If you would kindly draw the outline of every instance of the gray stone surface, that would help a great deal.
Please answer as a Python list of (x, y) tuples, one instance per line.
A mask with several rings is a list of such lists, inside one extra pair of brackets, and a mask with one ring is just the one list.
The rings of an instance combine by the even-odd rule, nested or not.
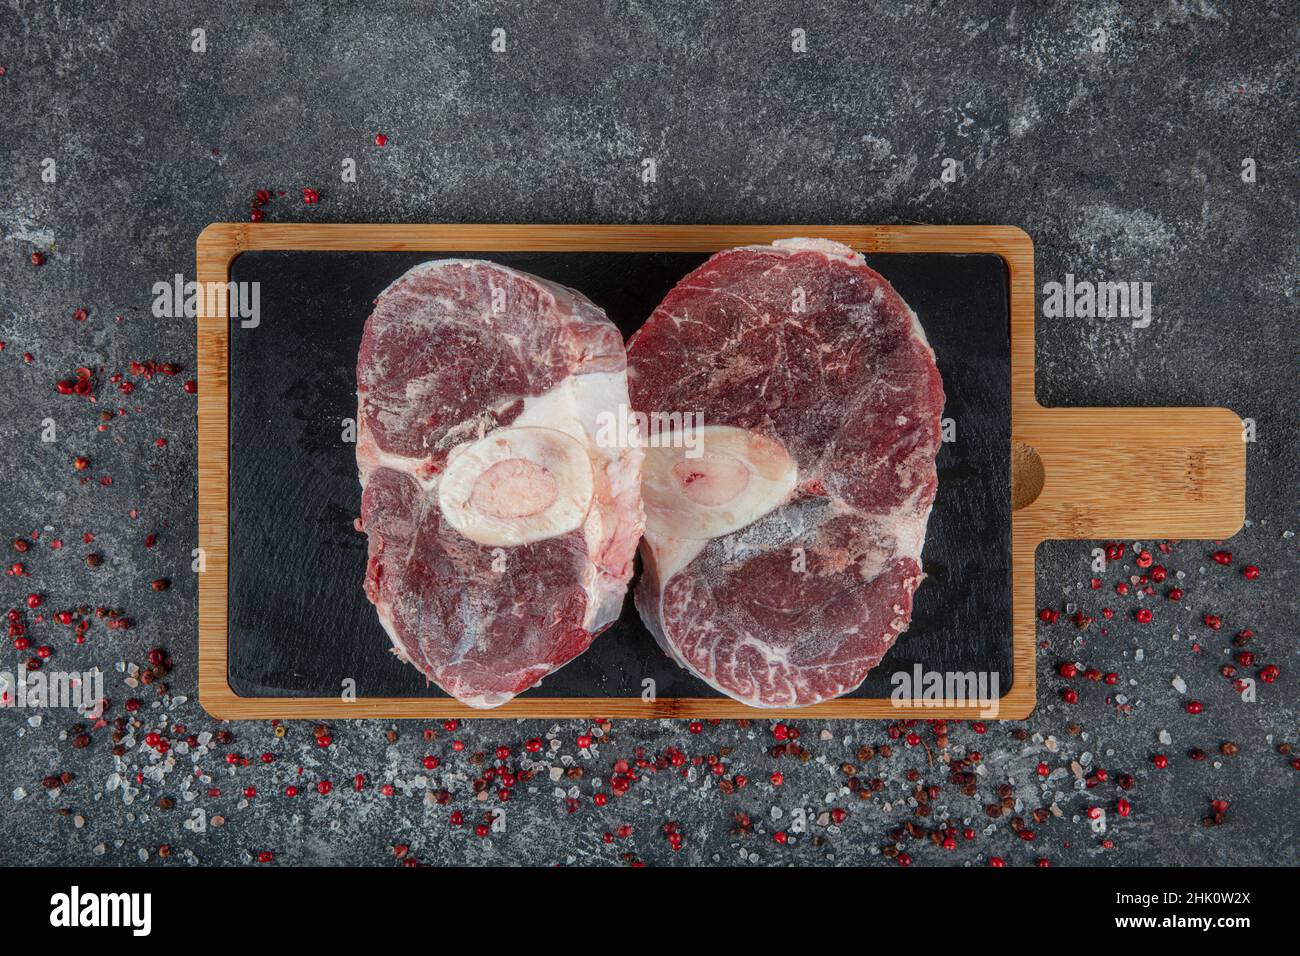
[[(74, 749), (68, 712), (0, 713), (0, 858), (9, 863), (156, 864), (228, 864), (271, 850), (280, 863), (392, 863), (397, 842), (423, 863), (646, 863), (880, 863), (892, 829), (911, 818), (930, 830), (945, 816), (977, 833), (950, 852), (910, 838), (903, 847), (917, 865), (982, 865), (994, 854), (1013, 864), (1297, 863), (1298, 774), (1276, 748), (1297, 738), (1296, 383), (1296, 16), (1289, 3), (790, 5), (756, 0), (744, 4), (312, 5), (9, 5), (0, 10), (0, 340), (0, 540), (42, 533), (23, 560), (31, 576), (0, 582), (5, 608), (39, 591), (49, 612), (82, 605), (118, 607), (136, 626), (115, 632), (96, 619), (80, 647), (67, 627), (25, 613), (33, 643), (55, 648), (49, 667), (105, 669), (112, 721), (135, 692), (144, 700), (124, 758), (112, 757), (111, 724)], [(1258, 423), (1249, 452), (1248, 526), (1231, 543), (1233, 566), (1212, 563), (1213, 542), (1180, 542), (1158, 560), (1185, 577), (1183, 602), (1152, 601), (1157, 620), (1144, 628), (1110, 587), (1134, 569), (1107, 570), (1104, 591), (1089, 591), (1091, 542), (1051, 543), (1038, 554), (1039, 605), (1079, 604), (1098, 624), (1041, 626), (1040, 707), (1027, 723), (950, 727), (949, 756), (981, 751), (979, 794), (964, 797), (922, 748), (904, 744), (860, 769), (885, 785), (870, 801), (844, 792), (840, 764), (889, 739), (886, 723), (797, 721), (810, 760), (772, 759), (770, 727), (617, 721), (586, 755), (575, 744), (589, 724), (486, 721), (422, 741), (424, 726), (350, 722), (333, 727), (330, 748), (314, 747), (311, 725), (232, 724), (233, 745), (158, 759), (139, 740), (179, 722), (192, 734), (221, 729), (196, 704), (195, 401), (180, 388), (195, 364), (194, 324), (150, 315), (152, 283), (193, 269), (193, 238), (207, 222), (245, 218), (254, 189), (285, 190), (267, 206), (268, 221), (1015, 223), (1036, 239), (1038, 283), (1074, 275), (1153, 283), (1154, 322), (1140, 331), (1121, 320), (1039, 321), (1038, 399), (1052, 405), (1225, 405)], [(471, 754), (551, 734), (585, 776), (555, 784), (546, 769), (513, 790), (505, 832), (480, 839), (471, 830), (487, 806), (473, 799)], [(727, 796), (707, 769), (653, 774), (601, 810), (590, 799), (635, 747), (717, 757), (749, 785)], [(1245, 704), (1218, 673), (1238, 629), (1253, 628), (1259, 663), (1278, 663), (1282, 677)], [(169, 696), (131, 690), (117, 668), (161, 644), (175, 657)], [(1092, 802), (1114, 810), (1117, 774), (1133, 773), (1132, 816), (1113, 822), (1104, 849), (1082, 815)], [(1123, 677), (1117, 688), (1076, 679), (1080, 703), (1063, 705), (1054, 665), (1069, 656)], [(980, 809), (1008, 781), (1038, 839), (1030, 844)], [(799, 807), (817, 810), (847, 808), (845, 822), (774, 843)], [(183, 367), (122, 395), (108, 377), (145, 358)], [(944, 788), (929, 819), (913, 818), (907, 770)], [(79, 365), (98, 370), (97, 405), (54, 390)], [(1076, 791), (1071, 760), (1110, 772), (1095, 791)], [(1159, 496), (1138, 459), (1130, 463), (1133, 496)], [(226, 821), (199, 834), (184, 824), (198, 808)], [(1223, 826), (1201, 825), (1214, 798), (1231, 801)], [(1063, 814), (1039, 826), (1027, 814), (1054, 800)], [(30, 656), (3, 642), (0, 664), (11, 670)], [(343, 157), (357, 159), (358, 183), (338, 181)], [(657, 160), (658, 182), (639, 183), (641, 158)], [(575, 787), (582, 802), (568, 814), (556, 787)], [(671, 819), (685, 838), (675, 854), (661, 828)], [(76, 777), (53, 793), (40, 780), (64, 770)], [(188, 50), (194, 27), (207, 28), (207, 53)], [(939, 179), (945, 156), (961, 163), (956, 183)], [(57, 160), (58, 183), (41, 182), (42, 158)], [(790, 51), (794, 27), (807, 30), (808, 53)], [(750, 814), (752, 834), (732, 833), (736, 811)], [(600, 836), (623, 823), (634, 831), (607, 846)], [(448, 806), (426, 800), (426, 787), (447, 787)], [(495, 27), (506, 30), (506, 53), (489, 51)], [(1257, 161), (1257, 182), (1240, 179), (1245, 157)], [(40, 441), (44, 418), (55, 420), (57, 441)], [(228, 750), (254, 758), (246, 768), (226, 764)], [(1217, 633), (1199, 623), (1212, 610), (1225, 622)], [(302, 204), (303, 186), (320, 189), (319, 205)], [(98, 432), (100, 410), (126, 410)], [(1263, 569), (1253, 583), (1238, 572), (1247, 561)], [(327, 798), (312, 789), (323, 776), (337, 785)], [(1034, 770), (1040, 760), (1054, 771), (1043, 788)], [(82, 561), (91, 549), (106, 556), (96, 571)], [(1183, 711), (1188, 697), (1205, 701), (1201, 716)]]

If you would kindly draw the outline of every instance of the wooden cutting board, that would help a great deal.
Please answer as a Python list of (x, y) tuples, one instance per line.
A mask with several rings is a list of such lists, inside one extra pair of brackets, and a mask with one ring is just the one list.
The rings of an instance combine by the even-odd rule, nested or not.
[[(1225, 409), (1045, 409), (1034, 401), (1034, 293), (1032, 241), (1014, 227), (367, 225), (222, 224), (205, 229), (196, 243), (199, 282), (259, 281), (268, 324), (249, 337), (227, 315), (223, 297), (199, 303), (199, 523), (205, 562), (199, 589), (200, 701), (216, 717), (773, 717), (723, 697), (665, 659), (631, 609), (580, 658), (502, 708), (478, 712), (455, 701), (392, 658), (373, 612), (359, 595), (365, 540), (348, 529), (360, 503), (351, 451), (336, 440), (337, 413), (355, 413), (351, 364), (371, 297), (413, 263), (442, 254), (476, 254), (540, 273), (588, 292), (629, 333), (679, 276), (719, 249), (795, 236), (831, 237), (862, 251), (920, 312), (949, 384), (949, 409), (961, 397), (958, 426), (982, 451), (940, 452), (940, 490), (925, 551), (928, 579), (918, 593), (913, 627), (856, 694), (797, 711), (802, 715), (875, 718), (988, 716), (975, 707), (901, 707), (889, 700), (885, 674), (923, 660), (927, 669), (997, 669), (1003, 674), (999, 718), (1027, 717), (1035, 702), (1034, 551), (1040, 541), (1055, 538), (1223, 538), (1237, 531), (1244, 518), (1244, 449), (1239, 418)], [(659, 692), (652, 701), (638, 695), (642, 675), (652, 674)], [(954, 301), (952, 311), (915, 300), (931, 293)], [(344, 674), (356, 698), (336, 691)]]

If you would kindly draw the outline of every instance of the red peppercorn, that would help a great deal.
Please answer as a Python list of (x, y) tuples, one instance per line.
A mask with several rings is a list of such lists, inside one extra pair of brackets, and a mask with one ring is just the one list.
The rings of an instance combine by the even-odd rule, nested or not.
[(592, 742), (591, 736), (584, 734), (578, 736), (576, 741), (577, 745), (580, 749), (586, 749), (590, 747)]
[(458, 810), (453, 812), (450, 814), (449, 821), (450, 825), (455, 826), (462, 826), (464, 821), (463, 813)]
[(1078, 700), (1078, 693), (1072, 689), (1065, 689), (1061, 695), (1062, 699), (1068, 704), (1075, 704)]
[(477, 824), (474, 831), (477, 837), (483, 838), (487, 837), (490, 831), (488, 826), (485, 824)]
[(1258, 677), (1266, 683), (1272, 684), (1280, 675), (1280, 668), (1274, 664), (1269, 664), (1260, 670)]
[(1072, 662), (1062, 662), (1058, 667), (1058, 672), (1060, 676), (1069, 679), (1074, 678), (1077, 674), (1077, 666)]
[(496, 750), (496, 756), (498, 760), (504, 761), (508, 759), (510, 755), (510, 749), (505, 746), (499, 746)]
[(183, 384), (183, 389), (186, 393), (191, 394), (197, 393), (198, 386), (196, 380), (186, 380)]
[(1136, 620), (1140, 623), (1146, 624), (1151, 622), (1153, 618), (1153, 614), (1151, 610), (1147, 608), (1140, 608), (1135, 613)]
[(1229, 551), (1219, 550), (1212, 553), (1212, 559), (1218, 564), (1226, 566), (1232, 562), (1232, 555)]
[(44, 602), (40, 595), (34, 593), (28, 595), (26, 599), (26, 603), (29, 608), (34, 609), (38, 607)]
[(1249, 580), (1256, 580), (1260, 575), (1260, 570), (1258, 566), (1254, 565), (1246, 565), (1242, 570), (1242, 576)]
[(387, 136), (382, 133), (377, 133), (374, 138), (374, 142), (376, 146), (381, 147), (385, 146), (388, 140)]
[(1151, 580), (1156, 583), (1163, 583), (1167, 577), (1167, 572), (1165, 568), (1159, 564), (1150, 569), (1149, 575)]
[(440, 761), (436, 756), (430, 755), (426, 755), (422, 761), (423, 767), (428, 770), (434, 770), (439, 766)]
[(40, 251), (33, 251), (30, 256), (30, 261), (33, 267), (40, 267), (45, 261), (45, 257)]
[(593, 797), (593, 801), (597, 807), (604, 807), (608, 801), (608, 796), (602, 792), (597, 792)]
[(1169, 590), (1167, 594), (1167, 598), (1173, 601), (1177, 601), (1181, 600), (1185, 592), (1180, 587), (1174, 587)]
[(779, 771), (774, 771), (771, 775), (770, 780), (773, 786), (781, 786), (784, 781), (784, 775)]
[(1203, 704), (1197, 700), (1193, 700), (1188, 702), (1185, 708), (1187, 713), (1194, 715), (1202, 714), (1203, 708)]
[(692, 721), (689, 725), (688, 729), (691, 734), (695, 734), (697, 735), (701, 733), (703, 729), (703, 724), (698, 721)]
[(1204, 623), (1210, 628), (1214, 630), (1220, 629), (1222, 623), (1219, 616), (1211, 614), (1206, 614), (1204, 617)]
[(275, 854), (270, 851), (260, 851), (257, 857), (258, 863), (269, 863), (275, 860)]
[(1120, 798), (1117, 804), (1117, 811), (1120, 817), (1127, 817), (1131, 814), (1132, 807), (1131, 803), (1125, 798)]
[(329, 794), (332, 790), (332, 783), (328, 780), (321, 780), (317, 785), (316, 789), (320, 795), (324, 796)]
[(994, 856), (989, 859), (989, 866), (995, 868), (1001, 868), (1005, 867), (1005, 862), (1002, 858)]
[(257, 793), (256, 789), (252, 786), (244, 787), (243, 796), (247, 799), (252, 799), (256, 797)]
[(1168, 765), (1168, 759), (1166, 755), (1162, 754), (1157, 754), (1152, 757), (1152, 762), (1156, 768), (1165, 769)]

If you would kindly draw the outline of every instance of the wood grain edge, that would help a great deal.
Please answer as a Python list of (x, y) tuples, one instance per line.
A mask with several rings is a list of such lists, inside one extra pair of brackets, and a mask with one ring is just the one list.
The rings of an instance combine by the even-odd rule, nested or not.
[[(228, 282), (230, 263), (243, 251), (625, 251), (704, 252), (801, 235), (835, 239), (863, 252), (982, 253), (1001, 255), (1009, 271), (1012, 355), (1012, 440), (1027, 375), (1029, 403), (1033, 403), (1033, 241), (1027, 233), (1015, 226), (836, 226), (802, 225), (721, 226), (711, 225), (484, 225), (266, 224), (214, 223), (201, 232), (196, 245), (199, 281)], [(601, 716), (632, 718), (772, 718), (783, 711), (752, 708), (726, 698), (676, 698), (648, 702), (635, 698), (524, 698), (484, 712), (445, 698), (364, 698), (351, 702), (333, 698), (244, 698), (234, 694), (227, 677), (228, 467), (228, 332), (223, 305), (220, 315), (199, 317), (200, 541), (208, 555), (208, 568), (200, 577), (200, 703), (210, 715), (221, 719), (310, 718), (555, 718)], [(786, 712), (807, 717), (873, 719), (934, 718), (957, 719), (1023, 719), (1032, 712), (1036, 699), (1033, 610), (1034, 541), (1026, 556), (1013, 514), (1013, 659), (1016, 679), (991, 716), (974, 707), (902, 707), (887, 699), (839, 699)], [(1029, 347), (1017, 348), (1017, 340), (1028, 327)]]
[[(232, 720), (244, 715), (243, 700), (234, 693), (227, 678), (228, 544), (228, 415), (228, 329), (224, 299), (214, 313), (209, 315), (206, 295), (200, 296), (196, 330), (198, 363), (198, 500), (199, 542), (205, 564), (199, 575), (199, 703), (212, 717)], [(205, 228), (196, 239), (196, 279), (201, 283), (229, 281), (230, 264), (239, 253), (239, 226), (217, 223)]]
[[(1034, 377), (1035, 360), (1034, 341), (1035, 330), (1034, 251), (1032, 238), (1023, 229), (1003, 226), (998, 235), (999, 250), (1008, 271), (1010, 339), (1011, 345), (1011, 437), (1013, 448), (1022, 440), (1020, 433), (1024, 422), (1037, 408)], [(1006, 719), (1025, 719), (1033, 712), (1037, 702), (1036, 634), (1036, 550), (1040, 541), (1033, 526), (1024, 521), (1020, 510), (1012, 510), (1012, 629), (1013, 685), (1002, 701)], [(1019, 477), (1013, 473), (1008, 476), (1009, 494)]]
[(350, 703), (337, 698), (243, 698), (233, 695), (219, 704), (221, 719), (433, 719), (620, 718), (652, 719), (671, 718), (744, 718), (765, 720), (783, 717), (842, 719), (975, 719), (995, 720), (1018, 719), (1010, 714), (1010, 692), (993, 708), (986, 712), (977, 707), (947, 707), (896, 706), (887, 699), (861, 699), (843, 698), (808, 707), (789, 709), (752, 708), (727, 698), (666, 698), (648, 703), (638, 698), (519, 698), (492, 710), (478, 710), (448, 698), (360, 698)]

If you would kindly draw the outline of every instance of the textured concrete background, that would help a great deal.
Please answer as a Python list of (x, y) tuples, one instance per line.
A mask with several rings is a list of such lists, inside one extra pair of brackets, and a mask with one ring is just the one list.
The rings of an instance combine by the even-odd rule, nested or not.
[[(1032, 864), (1299, 863), (1296, 758), (1278, 752), (1297, 738), (1296, 383), (1296, 16), (1289, 3), (795, 5), (754, 0), (743, 4), (426, 4), (197, 6), (9, 3), (0, 13), (0, 519), (0, 543), (26, 538), (25, 576), (3, 578), (0, 602), (19, 609), (31, 647), (0, 646), (2, 669), (19, 669), (39, 645), (54, 649), (46, 668), (104, 668), (111, 706), (78, 749), (70, 711), (0, 713), (0, 855), (7, 863), (245, 863), (268, 851), (281, 863), (393, 863), (397, 843), (422, 863), (883, 863), (899, 846), (916, 865)], [(1154, 322), (1145, 330), (1118, 319), (1039, 321), (1038, 399), (1057, 405), (1225, 405), (1258, 424), (1249, 453), (1248, 526), (1230, 543), (1232, 566), (1211, 562), (1212, 542), (1180, 542), (1155, 557), (1171, 574), (1154, 598), (1115, 595), (1113, 585), (1134, 575), (1133, 551), (1089, 590), (1091, 541), (1045, 545), (1038, 556), (1039, 606), (1078, 605), (1095, 623), (1041, 625), (1040, 706), (1029, 722), (948, 726), (946, 752), (930, 726), (866, 763), (857, 751), (891, 742), (887, 723), (796, 721), (806, 758), (770, 755), (776, 740), (768, 723), (616, 722), (579, 749), (592, 724), (486, 721), (451, 731), (428, 725), (345, 722), (319, 747), (307, 723), (216, 725), (196, 704), (195, 427), (193, 322), (150, 315), (152, 283), (193, 270), (193, 238), (209, 221), (245, 219), (255, 189), (271, 189), (267, 221), (1015, 223), (1036, 238), (1038, 285), (1065, 275), (1153, 283)], [(478, 801), (472, 785), (502, 744), (533, 778), (514, 785), (504, 832), (478, 838), (472, 828), (498, 801), (494, 780)], [(1246, 704), (1220, 674), (1239, 629), (1253, 629), (1251, 674), (1274, 662), (1282, 675)], [(651, 758), (677, 746), (687, 763), (646, 776), (602, 809), (591, 799), (639, 746)], [(1122, 675), (1118, 687), (1075, 679), (1079, 703), (1063, 704), (1056, 664), (1068, 658)], [(84, 645), (49, 614), (81, 606), (119, 609), (135, 626), (110, 630), (92, 611)], [(132, 669), (160, 644), (175, 658), (166, 693), (130, 684)], [(965, 795), (943, 765), (980, 751), (975, 796)], [(94, 403), (55, 390), (79, 366), (95, 372)], [(865, 800), (848, 789), (844, 762), (884, 787)], [(1083, 815), (1094, 804), (1110, 810), (1109, 848)], [(1132, 774), (1131, 817), (1116, 819), (1119, 774)], [(131, 374), (131, 361), (176, 363), (176, 376)], [(983, 812), (1005, 784), (1014, 808), (994, 821)], [(927, 817), (916, 814), (916, 784), (940, 786)], [(1202, 825), (1214, 798), (1230, 802), (1222, 826)], [(1134, 460), (1131, 494), (1159, 496)], [(960, 831), (950, 852), (927, 836), (949, 824)], [(1101, 765), (1109, 778), (1091, 790), (1077, 777)], [(657, 160), (658, 182), (638, 181), (642, 158)], [(358, 182), (339, 182), (344, 157), (357, 160)], [(186, 745), (224, 728), (231, 744)], [(939, 178), (945, 157), (961, 163), (955, 183)], [(143, 743), (151, 731), (170, 742), (165, 757)], [(43, 158), (57, 161), (57, 183), (41, 181)], [(791, 51), (792, 29), (806, 30), (807, 53)], [(491, 52), (492, 29), (506, 30), (506, 53)], [(202, 27), (208, 51), (191, 52), (191, 29)], [(1179, 604), (1162, 597), (1175, 580), (1188, 593)], [(538, 756), (520, 751), (531, 737), (548, 738)], [(1243, 158), (1256, 161), (1257, 181), (1242, 182)], [(1155, 610), (1150, 626), (1132, 619), (1138, 604)], [(67, 771), (71, 781), (46, 790), (41, 779)], [(1037, 839), (1017, 837), (1012, 816)]]

